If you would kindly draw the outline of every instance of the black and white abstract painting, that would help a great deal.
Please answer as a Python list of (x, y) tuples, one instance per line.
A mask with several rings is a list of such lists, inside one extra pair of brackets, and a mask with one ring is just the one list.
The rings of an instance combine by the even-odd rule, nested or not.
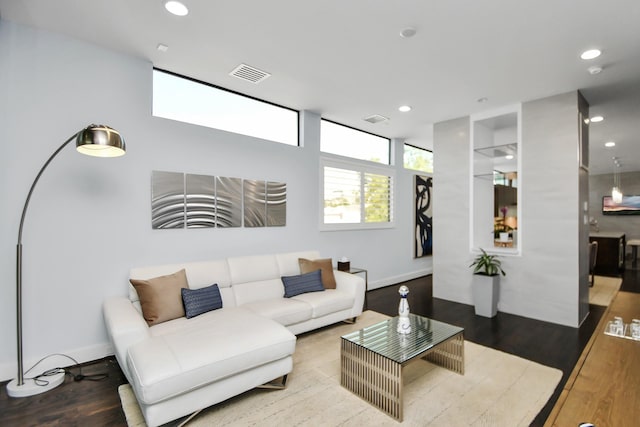
[(433, 178), (428, 176), (415, 175), (414, 185), (415, 189), (415, 232), (414, 253), (416, 258), (432, 255), (433, 251), (433, 223), (432, 204)]

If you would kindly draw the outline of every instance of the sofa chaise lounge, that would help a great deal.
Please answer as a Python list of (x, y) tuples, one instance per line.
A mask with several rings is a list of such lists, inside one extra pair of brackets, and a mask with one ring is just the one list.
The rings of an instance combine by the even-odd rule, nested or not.
[(354, 319), (362, 313), (366, 288), (363, 278), (340, 271), (334, 271), (335, 289), (303, 293), (286, 298), (282, 277), (302, 277), (299, 260), (318, 260), (318, 251), (307, 251), (278, 254), (227, 258), (218, 260), (165, 265), (131, 269), (130, 280), (146, 280), (184, 270), (189, 290), (208, 289), (213, 283), (218, 286), (222, 307), (190, 318), (181, 317), (150, 325), (143, 315), (138, 294), (130, 284), (128, 297), (111, 297), (104, 302), (103, 310), (107, 329), (117, 360), (133, 390), (148, 426), (156, 426), (192, 413), (284, 376), (291, 372), (297, 334), (342, 321)]

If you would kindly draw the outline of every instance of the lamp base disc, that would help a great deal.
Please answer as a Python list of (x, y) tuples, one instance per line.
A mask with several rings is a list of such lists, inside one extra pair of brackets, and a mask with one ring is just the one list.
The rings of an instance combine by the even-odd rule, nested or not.
[(61, 372), (56, 374), (42, 378), (49, 383), (43, 386), (36, 384), (33, 379), (25, 379), (22, 385), (18, 386), (18, 380), (16, 379), (10, 381), (6, 387), (8, 396), (16, 398), (27, 397), (46, 392), (58, 386), (64, 382), (65, 376), (65, 372)]

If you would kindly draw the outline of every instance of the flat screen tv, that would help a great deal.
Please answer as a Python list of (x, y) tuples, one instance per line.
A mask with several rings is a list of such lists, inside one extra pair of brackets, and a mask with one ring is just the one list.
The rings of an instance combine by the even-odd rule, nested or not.
[(623, 196), (622, 200), (619, 204), (614, 202), (611, 196), (604, 196), (602, 204), (602, 213), (605, 215), (640, 215), (640, 196)]

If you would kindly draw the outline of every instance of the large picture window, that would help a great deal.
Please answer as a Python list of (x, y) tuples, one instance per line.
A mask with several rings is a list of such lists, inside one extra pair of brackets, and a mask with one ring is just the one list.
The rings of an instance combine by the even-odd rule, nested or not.
[(298, 146), (298, 112), (293, 110), (233, 92), (174, 74), (156, 69), (153, 73), (153, 116), (194, 124), (290, 145)]
[(321, 168), (322, 174), (322, 225), (324, 229), (344, 229), (389, 227), (393, 225), (393, 176), (391, 168), (379, 168), (358, 164), (354, 162), (342, 162), (323, 159)]
[(391, 142), (389, 138), (382, 137), (322, 119), (321, 128), (320, 149), (325, 154), (321, 160), (321, 229), (330, 230), (372, 228), (384, 228), (393, 226), (393, 188), (394, 180), (393, 169), (390, 165)]

